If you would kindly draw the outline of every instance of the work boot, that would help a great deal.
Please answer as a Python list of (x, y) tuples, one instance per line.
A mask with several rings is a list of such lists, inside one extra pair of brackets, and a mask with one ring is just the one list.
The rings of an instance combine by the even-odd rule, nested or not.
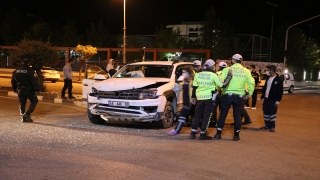
[(212, 137), (207, 135), (207, 133), (202, 131), (201, 130), (199, 139), (202, 140), (207, 140), (212, 139)]
[(22, 117), (22, 121), (23, 123), (28, 122), (33, 122), (32, 117), (31, 119), (30, 115), (25, 113)]
[(198, 132), (195, 132), (191, 131), (191, 133), (189, 137), (191, 139), (195, 139), (196, 133)]
[(235, 136), (237, 135), (233, 136), (233, 141), (237, 141), (241, 139), (240, 138), (239, 135)]
[(246, 120), (241, 124), (244, 125), (251, 124), (253, 122), (250, 120)]
[(237, 141), (240, 140), (239, 132), (235, 132), (233, 137), (233, 141)]
[(68, 99), (75, 99), (75, 97), (73, 96), (68, 96)]
[(216, 134), (212, 137), (215, 139), (221, 139), (221, 136), (222, 130), (217, 130)]

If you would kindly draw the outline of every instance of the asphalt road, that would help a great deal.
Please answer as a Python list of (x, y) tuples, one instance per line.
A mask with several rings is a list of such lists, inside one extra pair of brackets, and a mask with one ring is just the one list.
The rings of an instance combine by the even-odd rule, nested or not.
[[(237, 142), (232, 141), (233, 126), (226, 125), (221, 140), (212, 140), (204, 141), (187, 139), (191, 128), (186, 126), (180, 136), (170, 137), (166, 135), (167, 129), (156, 129), (148, 124), (122, 124), (93, 125), (86, 118), (85, 109), (76, 107), (57, 104), (40, 102), (32, 116), (35, 123), (21, 123), (18, 111), (18, 103), (16, 98), (0, 97), (0, 180), (24, 179), (66, 179), (70, 180), (87, 179), (195, 179), (255, 179), (282, 179), (315, 180), (320, 178), (320, 130), (319, 111), (320, 94), (313, 94), (285, 94), (279, 108), (276, 132), (261, 131), (257, 128), (263, 125), (261, 106), (262, 102), (258, 101), (257, 110), (248, 110), (253, 123), (244, 127), (240, 134), (241, 140)], [(232, 123), (232, 115), (230, 111), (226, 123)], [(212, 135), (216, 132), (211, 127), (208, 132)]]

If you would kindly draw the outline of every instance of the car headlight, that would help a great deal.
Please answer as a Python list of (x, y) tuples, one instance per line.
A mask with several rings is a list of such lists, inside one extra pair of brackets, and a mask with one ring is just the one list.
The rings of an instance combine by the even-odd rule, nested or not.
[(97, 96), (99, 92), (98, 91), (96, 88), (92, 87), (91, 92), (88, 94), (91, 96)]
[(154, 99), (158, 97), (156, 94), (157, 94), (157, 90), (144, 90), (139, 94), (138, 98), (142, 100), (143, 99)]

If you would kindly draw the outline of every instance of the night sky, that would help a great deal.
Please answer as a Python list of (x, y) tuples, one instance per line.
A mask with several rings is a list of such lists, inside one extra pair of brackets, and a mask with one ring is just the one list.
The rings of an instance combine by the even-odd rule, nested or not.
[[(225, 20), (234, 27), (237, 34), (256, 34), (261, 36), (270, 37), (271, 32), (272, 12), (272, 7), (267, 4), (265, 0), (126, 0), (126, 7), (127, 35), (136, 34), (149, 35), (154, 34), (155, 28), (172, 24), (177, 24), (188, 21), (205, 21), (205, 12), (213, 6), (216, 8), (217, 15), (220, 19)], [(91, 22), (96, 22), (103, 21), (107, 26), (108, 30), (115, 34), (121, 34), (123, 26), (123, 0), (9, 0), (1, 1), (0, 10), (1, 18), (10, 11), (13, 7), (17, 7), (26, 14), (32, 14), (37, 18), (41, 18), (47, 22), (58, 22), (63, 24), (69, 19), (74, 22), (80, 29), (89, 29)], [(318, 15), (320, 14), (320, 9), (316, 0), (294, 0), (290, 1), (276, 0), (268, 1), (278, 5), (274, 10), (274, 31), (281, 25), (286, 22), (293, 24)], [(315, 39), (320, 40), (320, 17), (297, 26), (302, 28), (307, 35)]]

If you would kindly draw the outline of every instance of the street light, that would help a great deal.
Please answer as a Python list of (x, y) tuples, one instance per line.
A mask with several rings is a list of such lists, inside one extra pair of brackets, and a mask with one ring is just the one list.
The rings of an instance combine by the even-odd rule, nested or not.
[(287, 49), (288, 33), (289, 29), (294, 26), (302, 23), (313, 19), (319, 17), (320, 15), (316, 15), (318, 16), (315, 16), (311, 18), (301, 21), (292, 25), (287, 28), (286, 32), (285, 43), (285, 48), (284, 46), (285, 53), (283, 67), (282, 72), (284, 72), (286, 65), (286, 59)]
[(311, 24), (309, 24), (310, 28), (310, 32), (309, 39), (311, 39), (312, 29), (313, 25)]
[(124, 0), (124, 21), (123, 36), (123, 63), (126, 64), (126, 15), (125, 11), (126, 13), (125, 9), (126, 1)]
[(274, 13), (274, 8), (279, 6), (276, 4), (270, 3), (272, 2), (267, 2), (267, 4), (273, 7), (272, 16), (271, 30), (270, 45), (269, 62), (270, 61), (271, 63), (271, 59), (272, 45), (272, 41), (273, 31), (273, 27)]

